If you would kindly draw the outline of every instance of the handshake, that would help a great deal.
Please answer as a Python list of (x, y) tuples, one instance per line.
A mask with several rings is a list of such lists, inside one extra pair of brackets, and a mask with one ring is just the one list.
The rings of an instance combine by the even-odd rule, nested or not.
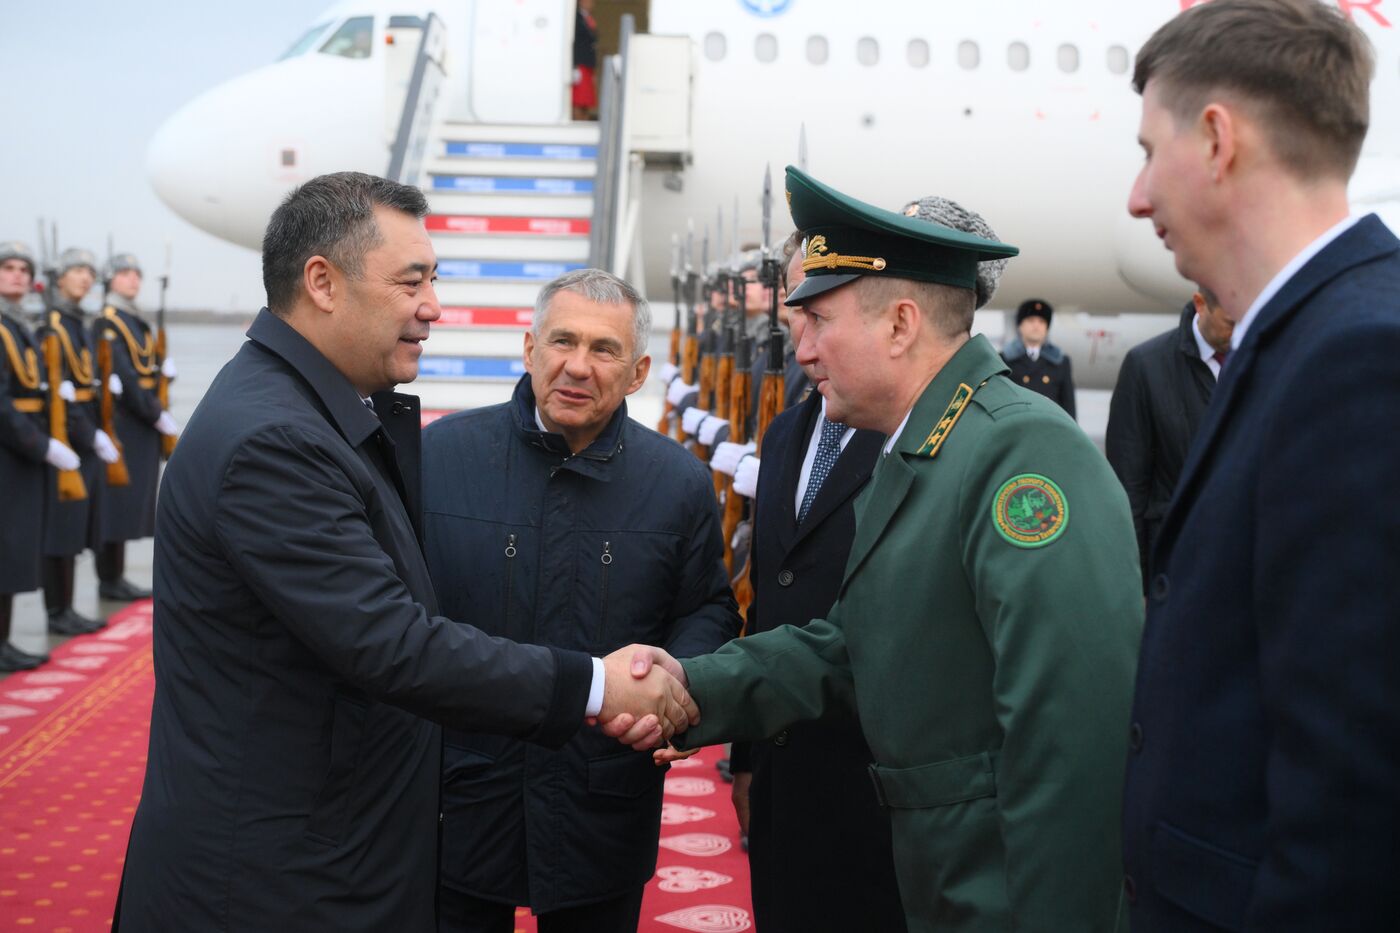
[(598, 716), (590, 719), (590, 724), (601, 724), (604, 733), (637, 750), (654, 748), (700, 721), (699, 709), (686, 688), (686, 675), (679, 662), (661, 648), (635, 644), (616, 650), (603, 659), (605, 672), (602, 708)]

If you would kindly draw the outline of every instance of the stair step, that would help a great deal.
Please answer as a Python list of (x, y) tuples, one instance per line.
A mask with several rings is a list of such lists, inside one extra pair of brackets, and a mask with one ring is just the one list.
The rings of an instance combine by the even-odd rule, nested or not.
[(546, 164), (538, 160), (528, 160), (445, 158), (426, 158), (422, 166), (422, 171), (431, 175), (451, 176), (467, 172), (475, 176), (512, 178), (528, 176), (538, 176), (545, 172), (550, 177), (592, 179), (596, 174), (596, 163), (592, 160), (562, 161), (552, 161)]
[(476, 328), (472, 329), (445, 327), (435, 323), (424, 346), (423, 361), (432, 357), (519, 357), (523, 351), (524, 327), (502, 328)]
[(432, 213), (444, 215), (462, 214), (488, 216), (529, 216), (569, 218), (592, 218), (593, 200), (589, 196), (567, 195), (473, 193), (462, 191), (425, 189)]
[(465, 122), (446, 121), (437, 128), (437, 137), (451, 141), (511, 143), (515, 144), (534, 143), (557, 145), (597, 145), (599, 138), (599, 128), (596, 122), (573, 122), (565, 124), (541, 125), (481, 124)]
[[(474, 261), (508, 261), (586, 264), (589, 252), (589, 241), (585, 238), (474, 236), (434, 236), (432, 241), (441, 263), (455, 256), (469, 256)], [(444, 275), (440, 266), (439, 275)]]
[(524, 216), (505, 216), (454, 214), (431, 214), (426, 219), (426, 228), (431, 233), (470, 235), (525, 235), (555, 237), (587, 237), (591, 230), (591, 218)]
[(440, 279), (435, 288), (439, 301), (445, 306), (484, 307), (532, 307), (543, 283), (537, 280), (504, 281), (490, 280), (460, 280)]
[(573, 195), (592, 195), (594, 188), (593, 178), (576, 178), (529, 176), (498, 176), (430, 173), (430, 187), (435, 191), (452, 191), (475, 194), (544, 195), (555, 197)]
[(595, 160), (599, 149), (596, 145), (502, 142), (478, 140), (462, 140), (444, 139), (441, 152), (445, 157), (455, 159), (487, 159), (491, 160), (518, 159), (560, 161)]
[(508, 307), (458, 306), (444, 306), (439, 320), (432, 325), (434, 333), (444, 329), (469, 328), (473, 329), (490, 328), (507, 328), (518, 332), (529, 326), (533, 318), (533, 306)]
[(445, 380), (463, 382), (499, 381), (515, 382), (525, 372), (522, 357), (518, 353), (512, 356), (422, 356), (419, 361), (419, 383)]
[(543, 284), (568, 272), (585, 267), (583, 262), (487, 261), (472, 259), (447, 259), (439, 258), (438, 273), (440, 279), (474, 280), (483, 279), (518, 281)]

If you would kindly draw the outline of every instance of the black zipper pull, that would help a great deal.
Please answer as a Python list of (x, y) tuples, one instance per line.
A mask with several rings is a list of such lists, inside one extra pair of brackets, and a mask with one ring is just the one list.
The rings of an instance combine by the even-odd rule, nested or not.
[(601, 562), (604, 566), (608, 566), (613, 562), (613, 558), (610, 552), (610, 542), (605, 541), (601, 557)]
[(516, 538), (516, 534), (509, 534), (504, 552), (507, 559), (512, 559), (517, 555)]

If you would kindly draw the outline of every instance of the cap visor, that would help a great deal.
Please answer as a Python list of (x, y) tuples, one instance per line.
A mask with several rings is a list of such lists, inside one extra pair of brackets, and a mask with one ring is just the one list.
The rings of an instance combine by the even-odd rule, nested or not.
[(784, 304), (788, 306), (797, 306), (817, 295), (821, 294), (861, 278), (861, 274), (832, 274), (806, 277), (785, 299)]

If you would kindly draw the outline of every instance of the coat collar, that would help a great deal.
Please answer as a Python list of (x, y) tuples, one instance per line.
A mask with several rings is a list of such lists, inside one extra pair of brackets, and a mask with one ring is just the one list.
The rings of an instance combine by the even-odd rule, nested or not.
[(608, 479), (605, 466), (623, 449), (623, 428), (627, 420), (627, 407), (624, 399), (602, 432), (587, 448), (574, 455), (562, 435), (540, 429), (536, 420), (536, 399), (533, 393), (531, 376), (527, 373), (520, 380), (514, 390), (511, 404), (516, 428), (526, 442), (532, 446), (561, 457), (577, 471), (604, 481)]
[[(1025, 346), (1018, 335), (1014, 334), (1003, 345), (1001, 356), (1008, 362), (1014, 361), (1028, 356)], [(1064, 353), (1062, 349), (1047, 339), (1041, 348), (1040, 357), (1052, 364), (1057, 365), (1063, 361)]]
[(1305, 264), (1260, 311), (1240, 346), (1231, 353), (1189, 452), (1153, 553), (1161, 552), (1178, 529), (1193, 497), (1192, 489), (1199, 480), (1203, 465), (1228, 424), (1234, 407), (1252, 377), (1252, 368), (1262, 346), (1282, 329), (1319, 289), (1355, 267), (1400, 250), (1400, 242), (1376, 215), (1370, 214), (1345, 231)]
[(357, 391), (334, 365), (295, 329), (264, 307), (247, 332), (248, 339), (281, 358), (296, 371), (318, 396), (338, 430), (352, 446), (357, 446), (382, 427), (379, 418), (364, 405)]
[(935, 457), (942, 444), (954, 438), (957, 421), (967, 409), (972, 394), (991, 377), (1009, 372), (1007, 365), (982, 335), (973, 337), (948, 361), (921, 395), (892, 451), (876, 466), (862, 512), (859, 516), (847, 574), (848, 578), (870, 553), (906, 497), (916, 475), (914, 462)]

